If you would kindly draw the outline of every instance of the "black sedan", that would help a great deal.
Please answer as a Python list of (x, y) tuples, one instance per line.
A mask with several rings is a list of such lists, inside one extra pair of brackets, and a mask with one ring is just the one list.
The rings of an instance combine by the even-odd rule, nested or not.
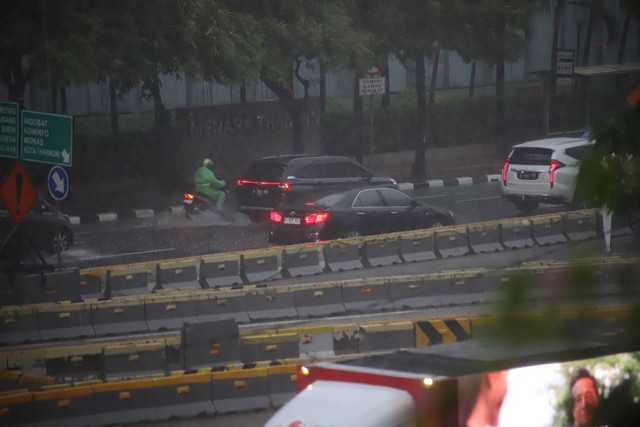
[[(23, 222), (23, 228), (27, 236), (31, 240), (38, 250), (43, 250), (54, 253), (67, 250), (73, 243), (74, 237), (69, 217), (53, 207), (51, 204), (42, 199), (38, 199)], [(12, 234), (19, 230), (13, 230), (17, 227), (7, 210), (0, 209), (0, 246), (7, 241), (10, 235), (14, 236), (9, 243), (17, 244), (20, 240)], [(6, 247), (2, 250), (12, 250)]]
[(393, 188), (381, 187), (370, 187), (342, 190), (306, 192), (293, 200), (284, 200), (278, 208), (271, 211), (270, 218), (269, 243), (284, 244), (300, 243), (377, 234), (434, 227), (454, 225), (453, 214), (448, 210), (424, 204)]

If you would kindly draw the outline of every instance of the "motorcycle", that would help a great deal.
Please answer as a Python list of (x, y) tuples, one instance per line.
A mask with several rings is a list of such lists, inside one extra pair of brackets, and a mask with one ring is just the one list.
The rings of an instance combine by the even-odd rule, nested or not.
[(213, 201), (202, 195), (194, 192), (188, 193), (184, 193), (183, 208), (185, 215), (187, 219), (194, 215), (199, 215), (205, 212), (209, 212), (221, 215), (225, 219), (230, 222), (235, 222), (235, 212), (236, 214), (235, 202), (231, 200), (228, 194), (228, 189), (223, 189), (227, 195), (224, 203), (221, 209), (218, 209)]

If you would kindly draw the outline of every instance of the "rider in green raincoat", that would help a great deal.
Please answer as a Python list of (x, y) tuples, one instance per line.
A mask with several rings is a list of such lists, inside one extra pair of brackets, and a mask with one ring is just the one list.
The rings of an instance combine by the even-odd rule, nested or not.
[(218, 179), (212, 170), (213, 163), (211, 159), (205, 158), (201, 167), (197, 169), (194, 176), (195, 190), (196, 193), (201, 193), (214, 201), (217, 208), (220, 210), (224, 203), (226, 196), (225, 190), (223, 190), (226, 185), (225, 181)]

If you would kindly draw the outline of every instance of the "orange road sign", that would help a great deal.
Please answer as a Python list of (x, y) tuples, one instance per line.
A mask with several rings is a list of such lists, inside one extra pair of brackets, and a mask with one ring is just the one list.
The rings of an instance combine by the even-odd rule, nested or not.
[(0, 195), (15, 223), (22, 223), (33, 206), (38, 199), (38, 195), (24, 166), (21, 161), (17, 161), (9, 174), (0, 185)]
[(639, 102), (640, 102), (640, 84), (638, 84), (634, 89), (630, 91), (626, 98), (627, 101), (630, 106), (633, 107)]

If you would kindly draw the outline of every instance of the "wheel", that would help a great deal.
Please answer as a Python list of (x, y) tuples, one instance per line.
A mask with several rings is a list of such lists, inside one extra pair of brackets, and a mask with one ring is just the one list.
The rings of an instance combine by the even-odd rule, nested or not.
[(539, 202), (533, 199), (526, 197), (521, 199), (517, 199), (513, 201), (516, 207), (521, 213), (526, 214), (531, 214), (535, 212), (538, 208)]
[(72, 237), (70, 230), (60, 230), (58, 234), (54, 233), (51, 238), (50, 249), (53, 253), (63, 252), (68, 250), (71, 245)]
[(436, 217), (433, 221), (430, 226), (432, 228), (437, 228), (444, 227), (449, 225), (445, 219), (441, 217)]
[(344, 237), (346, 238), (350, 238), (361, 237), (361, 236), (360, 232), (354, 229), (345, 233)]

